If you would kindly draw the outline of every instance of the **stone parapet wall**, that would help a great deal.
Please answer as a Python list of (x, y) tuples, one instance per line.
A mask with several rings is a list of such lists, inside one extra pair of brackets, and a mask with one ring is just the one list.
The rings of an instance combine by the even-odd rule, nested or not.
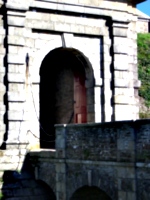
[[(56, 158), (59, 158), (61, 165), (63, 164), (65, 159), (67, 174), (65, 180), (67, 180), (67, 185), (71, 186), (66, 188), (68, 196), (76, 189), (84, 185), (95, 185), (101, 188), (109, 194), (112, 199), (137, 199), (150, 198), (146, 188), (149, 186), (150, 182), (147, 173), (149, 173), (149, 161), (150, 157), (149, 150), (149, 128), (150, 130), (149, 120), (140, 120), (136, 121), (127, 121), (101, 124), (77, 125), (60, 125), (56, 126)], [(113, 186), (113, 189), (109, 186), (110, 182)], [(107, 188), (105, 184), (103, 184), (107, 182)]]
[(56, 125), (56, 151), (57, 157), (69, 159), (73, 159), (99, 161), (104, 161), (127, 162), (132, 162), (130, 163), (139, 162), (146, 162), (150, 155), (149, 152), (149, 128), (150, 130), (149, 120), (138, 120), (136, 121), (126, 121), (110, 123), (79, 125)]

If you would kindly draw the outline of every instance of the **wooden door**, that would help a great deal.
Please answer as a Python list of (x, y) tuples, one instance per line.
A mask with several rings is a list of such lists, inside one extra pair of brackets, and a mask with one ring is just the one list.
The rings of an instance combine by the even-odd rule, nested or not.
[(86, 123), (87, 121), (87, 108), (86, 103), (87, 105), (86, 99), (86, 95), (85, 80), (85, 76), (84, 74), (79, 72), (75, 72), (74, 75), (74, 123)]

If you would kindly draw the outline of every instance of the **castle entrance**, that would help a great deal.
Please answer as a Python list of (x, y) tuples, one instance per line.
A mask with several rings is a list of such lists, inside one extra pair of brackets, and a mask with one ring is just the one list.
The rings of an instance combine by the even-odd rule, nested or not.
[(68, 48), (59, 48), (54, 50), (47, 54), (42, 63), (40, 73), (40, 138), (41, 142), (40, 143), (42, 148), (54, 148), (55, 132), (54, 128), (54, 124), (59, 124), (82, 123), (87, 123), (87, 95), (85, 83), (86, 75), (84, 63), (80, 54), (77, 50)]

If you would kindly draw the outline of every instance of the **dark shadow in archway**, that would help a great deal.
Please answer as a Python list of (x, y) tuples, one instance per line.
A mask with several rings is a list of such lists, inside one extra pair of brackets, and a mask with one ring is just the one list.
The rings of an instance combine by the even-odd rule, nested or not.
[(14, 199), (19, 200), (23, 199), (38, 200), (56, 200), (56, 197), (52, 189), (44, 182), (40, 180), (35, 180), (34, 173), (34, 171), (30, 162), (28, 155), (27, 155), (23, 164), (23, 165), (22, 169), (20, 173), (19, 172), (14, 170), (10, 170), (4, 171), (4, 173), (1, 181), (2, 181), (3, 184), (2, 185), (0, 197), (1, 200), (7, 200)]
[(41, 122), (40, 129), (40, 148), (55, 148), (55, 133), (54, 124), (63, 124), (74, 123), (74, 74), (77, 72), (81, 74), (85, 77), (85, 69), (87, 65), (83, 55), (78, 58), (80, 53), (76, 50), (67, 48), (57, 48), (48, 53), (44, 59), (41, 66), (40, 73), (40, 124)]
[(75, 192), (70, 199), (71, 200), (84, 200), (82, 199), (87, 200), (111, 200), (111, 198), (103, 191), (98, 188), (99, 187), (94, 186), (88, 187), (90, 186), (84, 186), (82, 187), (75, 191)]

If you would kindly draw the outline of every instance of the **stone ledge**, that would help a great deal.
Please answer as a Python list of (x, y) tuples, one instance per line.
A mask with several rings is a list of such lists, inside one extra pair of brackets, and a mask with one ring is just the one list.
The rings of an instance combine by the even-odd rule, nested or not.
[(31, 150), (29, 153), (31, 160), (34, 159), (36, 159), (38, 161), (46, 161), (47, 159), (49, 160), (53, 159), (53, 162), (57, 160), (55, 159), (56, 157), (56, 150), (54, 149), (35, 149), (37, 150), (33, 149), (35, 150)]
[[(100, 16), (98, 15), (109, 16), (109, 15), (111, 16), (116, 20), (118, 20), (118, 15), (120, 16), (119, 19), (119, 21), (126, 21), (127, 23), (130, 13), (127, 9), (122, 9), (122, 5), (121, 3), (117, 11), (116, 6), (114, 6), (115, 12), (112, 12), (112, 6), (111, 4), (109, 8), (108, 6), (110, 5), (108, 3), (106, 4), (97, 5), (97, 7), (95, 6), (90, 5), (86, 4), (82, 5), (83, 4), (78, 5), (74, 4), (66, 4), (68, 3), (63, 4), (63, 5), (57, 2), (35, 2), (35, 1), (31, 3), (30, 6), (34, 8), (39, 8), (62, 11), (79, 13), (86, 14), (86, 13), (95, 15)], [(130, 18), (132, 17), (131, 15)], [(107, 6), (107, 10), (106, 8)], [(125, 20), (126, 18), (127, 20)]]
[[(53, 160), (57, 162), (55, 163), (64, 163), (64, 162), (68, 163), (79, 164), (91, 165), (95, 165), (106, 166), (104, 165), (123, 167), (130, 167), (128, 168), (132, 167), (131, 168), (135, 166), (135, 164), (130, 162), (121, 162), (105, 161), (97, 161), (85, 160), (81, 160), (67, 159), (63, 160), (65, 159), (55, 159)], [(38, 156), (38, 152), (36, 155)]]
[(14, 9), (23, 10), (28, 10), (29, 9), (29, 5), (30, 5), (28, 1), (24, 0), (20, 1), (8, 1), (6, 4), (6, 8)]

